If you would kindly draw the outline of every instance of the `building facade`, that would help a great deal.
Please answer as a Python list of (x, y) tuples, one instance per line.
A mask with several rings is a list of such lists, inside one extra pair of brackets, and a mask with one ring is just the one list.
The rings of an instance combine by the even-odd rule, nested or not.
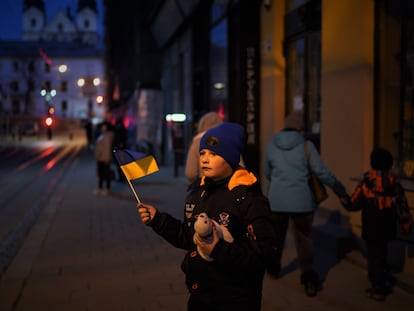
[(290, 111), (297, 109), (304, 111), (307, 134), (318, 143), (322, 156), (335, 173), (351, 188), (355, 185), (355, 178), (369, 168), (369, 154), (373, 147), (380, 146), (389, 149), (395, 157), (395, 171), (402, 178), (413, 206), (411, 181), (413, 177), (412, 164), (413, 157), (413, 117), (412, 110), (414, 103), (412, 95), (414, 67), (412, 63), (413, 51), (413, 29), (414, 5), (409, 1), (329, 1), (312, 0), (308, 1), (273, 1), (268, 10), (263, 9), (261, 23), (262, 61), (262, 109), (267, 112), (262, 114), (263, 135), (261, 140), (264, 144), (270, 140), (270, 135), (282, 127), (284, 116)]
[[(187, 117), (184, 123), (183, 145), (188, 146), (199, 118), (204, 112), (213, 110), (222, 114), (225, 120), (245, 125), (247, 138), (246, 165), (261, 177), (264, 191), (267, 191), (267, 182), (262, 174), (264, 150), (274, 134), (282, 128), (285, 115), (294, 110), (302, 110), (305, 116), (306, 136), (316, 143), (325, 162), (351, 192), (362, 173), (369, 169), (369, 154), (375, 146), (385, 147), (393, 153), (395, 160), (395, 172), (402, 180), (408, 196), (410, 207), (414, 208), (414, 150), (414, 99), (413, 94), (414, 56), (414, 5), (412, 1), (372, 0), (236, 0), (196, 1), (166, 0), (155, 2), (146, 18), (138, 19), (146, 24), (147, 34), (155, 40), (157, 49), (162, 52), (161, 62), (159, 106), (163, 109), (161, 117), (174, 112), (184, 113)], [(360, 235), (360, 215), (346, 213), (333, 194), (321, 205), (326, 210), (340, 212), (356, 234)], [(172, 138), (165, 121), (161, 137), (162, 155), (171, 154)], [(414, 275), (414, 265), (411, 258), (404, 270)], [(151, 69), (136, 58), (132, 58), (138, 68)], [(136, 81), (145, 82), (145, 76), (136, 71)], [(135, 100), (130, 103), (137, 106), (140, 86)], [(407, 242), (409, 247), (413, 247), (413, 236)]]
[[(3, 123), (9, 124), (11, 119), (25, 118), (38, 119), (52, 113), (57, 118), (64, 118), (85, 119), (93, 117), (102, 118), (105, 112), (104, 97), (104, 63), (102, 43), (102, 39), (98, 31), (98, 15), (96, 1), (78, 1), (76, 15), (72, 16), (70, 8), (65, 12), (59, 11), (47, 21), (43, 0), (34, 1), (25, 0), (23, 5), (22, 20), (22, 40), (0, 40), (0, 82), (1, 100), (0, 111)], [(100, 101), (96, 102), (99, 95)]]

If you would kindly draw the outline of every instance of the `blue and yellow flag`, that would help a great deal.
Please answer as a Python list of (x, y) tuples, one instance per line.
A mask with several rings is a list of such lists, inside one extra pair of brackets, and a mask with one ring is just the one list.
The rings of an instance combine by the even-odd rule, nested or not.
[(131, 150), (123, 149), (121, 150), (114, 150), (114, 155), (119, 165), (125, 176), (128, 180), (132, 180), (140, 178), (158, 171), (159, 169), (155, 159), (153, 156)]

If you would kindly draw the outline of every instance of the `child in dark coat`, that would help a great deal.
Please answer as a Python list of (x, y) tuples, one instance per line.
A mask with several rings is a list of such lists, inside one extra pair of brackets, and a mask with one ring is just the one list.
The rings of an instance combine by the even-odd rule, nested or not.
[(389, 242), (395, 239), (398, 231), (404, 234), (408, 234), (411, 228), (412, 220), (404, 191), (398, 179), (390, 171), (393, 165), (393, 158), (390, 152), (382, 148), (375, 148), (370, 155), (371, 169), (363, 175), (363, 179), (358, 184), (345, 207), (350, 211), (357, 211), (361, 210), (362, 233), (362, 237), (366, 244), (367, 250), (367, 255), (368, 277), (372, 287), (366, 290), (368, 297), (381, 301), (385, 299), (387, 292), (386, 286), (388, 265), (387, 263), (388, 247)]
[[(268, 200), (261, 192), (260, 184), (254, 174), (239, 166), (240, 158), (244, 146), (245, 138), (243, 127), (237, 124), (225, 122), (206, 131), (199, 143), (199, 164), (202, 177), (197, 178), (189, 187), (184, 212), (184, 220), (177, 219), (149, 204), (139, 203), (137, 206), (142, 222), (153, 228), (154, 231), (176, 247), (187, 250), (181, 266), (186, 278), (186, 284), (190, 294), (188, 302), (188, 311), (198, 311), (209, 310), (222, 311), (226, 310), (251, 311), (261, 311), (262, 290), (264, 275), (267, 267), (276, 261), (275, 236), (271, 219), (271, 213)], [(230, 239), (220, 238), (219, 229), (214, 226), (210, 236), (205, 236), (194, 228), (197, 218), (207, 216), (220, 226), (222, 231), (226, 228)]]

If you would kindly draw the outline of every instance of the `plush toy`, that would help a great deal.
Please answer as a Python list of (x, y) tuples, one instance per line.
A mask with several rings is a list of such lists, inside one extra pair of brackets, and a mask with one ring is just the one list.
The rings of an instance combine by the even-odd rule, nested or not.
[[(213, 231), (213, 227), (215, 227), (217, 231), (219, 238), (231, 243), (233, 242), (233, 238), (231, 234), (225, 226), (218, 223), (214, 220), (209, 218), (206, 213), (200, 213), (197, 218), (194, 224), (194, 229), (197, 234), (207, 243), (211, 243), (212, 239)], [(205, 254), (197, 247), (198, 252), (202, 258), (209, 262), (215, 260), (209, 256)]]

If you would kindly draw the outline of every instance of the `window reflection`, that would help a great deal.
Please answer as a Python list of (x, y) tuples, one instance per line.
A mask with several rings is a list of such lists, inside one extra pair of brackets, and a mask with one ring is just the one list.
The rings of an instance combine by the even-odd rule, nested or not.
[(228, 66), (227, 61), (228, 49), (227, 20), (224, 19), (212, 28), (210, 40), (211, 44), (210, 57), (210, 72), (211, 108), (219, 112), (227, 111), (228, 85), (228, 72), (227, 68)]
[[(320, 1), (309, 1), (287, 0), (287, 13), (285, 17), (285, 46), (287, 66), (286, 75), (287, 88), (286, 93), (286, 112), (287, 114), (293, 111), (303, 111), (306, 135), (308, 139), (311, 139), (318, 148), (319, 146), (321, 102), (320, 99), (321, 86), (321, 34), (320, 30), (321, 20), (321, 5)], [(305, 15), (312, 17), (304, 20), (300, 16)]]
[(404, 5), (389, 7), (387, 1), (377, 1), (377, 10), (376, 23), (382, 26), (377, 28), (377, 65), (378, 69), (376, 78), (375, 125), (375, 144), (389, 149), (395, 156), (397, 169), (400, 176), (410, 179), (414, 179), (414, 21), (412, 17), (414, 12)]
[(287, 73), (287, 107), (288, 112), (295, 110), (304, 111), (306, 118), (305, 123), (307, 132), (311, 134), (319, 134), (320, 126), (320, 77), (321, 67), (320, 44), (320, 32), (311, 32), (301, 38), (291, 42), (287, 45), (287, 64), (288, 68)]

